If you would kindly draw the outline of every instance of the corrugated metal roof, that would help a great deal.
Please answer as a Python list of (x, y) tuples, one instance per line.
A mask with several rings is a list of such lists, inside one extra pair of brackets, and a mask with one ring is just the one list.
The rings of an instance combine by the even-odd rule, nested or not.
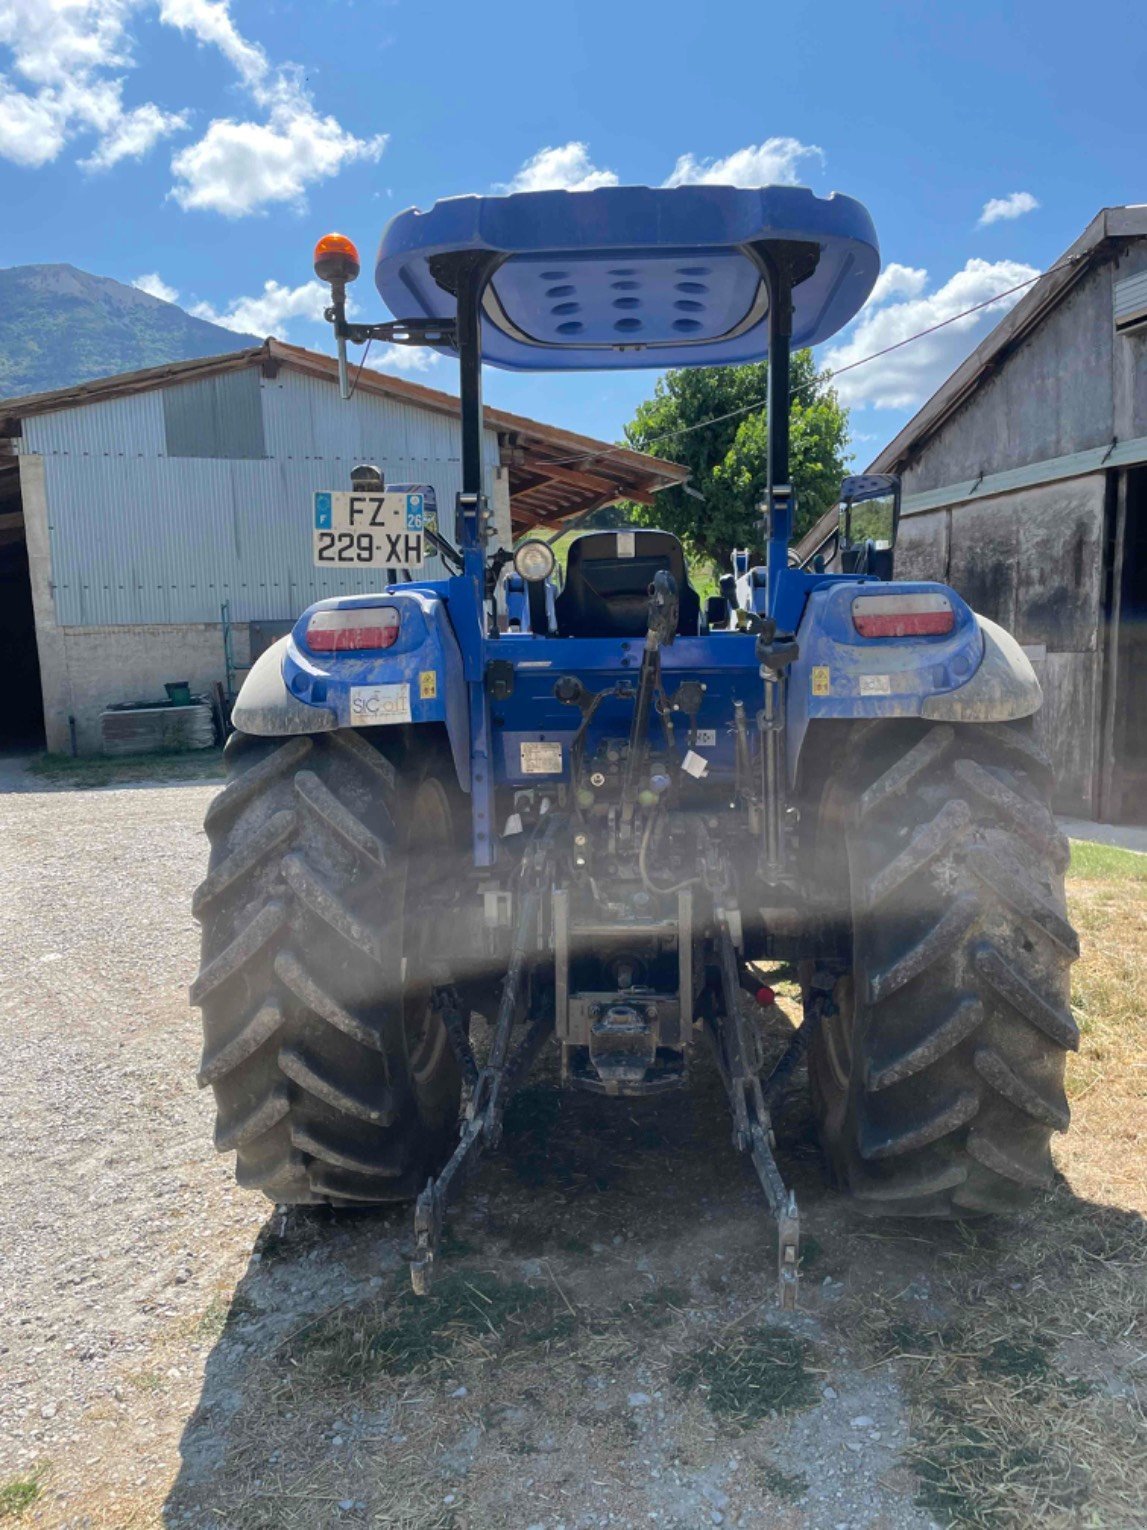
[[(457, 396), (366, 369), (356, 372), (356, 393), (348, 403), (338, 399), (334, 358), (271, 339), (256, 347), (101, 379), (48, 393), (0, 402), (0, 436), (13, 436), (17, 451), (45, 454), (53, 517), (53, 570), (61, 621), (212, 620), (207, 603), (235, 595), (234, 616), (250, 607), (256, 619), (284, 614), (259, 602), (278, 598), (283, 589), (310, 590), (331, 577), (314, 571), (295, 546), (286, 570), (278, 563), (252, 578), (193, 549), (193, 566), (173, 573), (178, 590), (149, 575), (129, 576), (120, 560), (108, 561), (104, 549), (114, 543), (131, 556), (141, 538), (156, 539), (156, 512), (145, 507), (148, 496), (161, 491), (193, 529), (217, 545), (219, 505), (201, 499), (224, 492), (210, 472), (192, 464), (247, 457), (279, 463), (276, 506), (290, 493), (295, 514), (315, 489), (335, 486), (357, 461), (378, 460), (391, 482), (428, 482), (436, 488), (444, 529), (449, 530), (460, 477)], [(688, 468), (504, 411), (485, 409), (487, 462), (505, 464), (513, 530), (554, 524), (627, 496), (649, 505), (658, 491), (689, 478)], [(161, 459), (166, 465), (158, 477), (140, 472), (137, 484), (111, 472), (110, 463)], [(339, 588), (356, 591), (373, 587), (370, 576), (346, 573)], [(144, 614), (160, 607), (200, 614), (161, 618)], [(442, 571), (437, 560), (427, 566), (427, 577)], [(282, 534), (298, 535), (296, 522)]]
[[(95, 380), (46, 393), (0, 400), (0, 436), (19, 435), (23, 424), (38, 415), (82, 407), (243, 368), (258, 368), (264, 377), (273, 378), (283, 367), (333, 383), (337, 374), (335, 358), (270, 338), (261, 346), (207, 358), (199, 358)], [(689, 477), (688, 468), (629, 448), (613, 445), (522, 416), (486, 406), (485, 425), (515, 444), (521, 443), (542, 461), (565, 472), (605, 469), (605, 475), (620, 493), (644, 496)], [(397, 377), (362, 368), (355, 370), (355, 391), (384, 396), (457, 419), (460, 400), (454, 395)]]
[[(350, 466), (367, 459), (379, 463), (388, 482), (422, 482), (434, 485), (446, 530), (461, 481), (456, 422), (394, 398), (364, 392), (345, 404), (326, 382), (284, 368), (275, 379), (260, 379), (267, 457), (258, 460), (168, 456), (161, 392), (142, 392), (28, 419), (18, 449), (43, 456), (57, 619), (64, 626), (215, 622), (225, 601), (233, 620), (290, 619), (315, 599), (342, 593), (367, 593), (381, 584), (379, 571), (325, 571), (312, 565), (310, 505), (313, 492), (346, 482)], [(487, 493), (493, 495), (492, 470), (498, 459), (498, 435), (486, 431)], [(436, 559), (425, 567), (425, 578), (443, 575)]]
[(1119, 241), (1147, 236), (1147, 204), (1109, 207), (1100, 211), (1066, 253), (1036, 280), (1027, 292), (868, 466), (868, 472), (899, 472), (991, 373), (1003, 355), (1060, 303), (1096, 262), (1118, 246)]

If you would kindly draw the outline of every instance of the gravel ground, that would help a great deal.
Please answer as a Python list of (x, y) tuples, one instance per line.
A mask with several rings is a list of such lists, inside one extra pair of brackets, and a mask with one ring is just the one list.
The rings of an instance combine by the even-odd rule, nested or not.
[[(217, 783), (48, 791), (11, 764), (0, 770), (0, 965), (0, 1484), (36, 1483), (23, 1523), (48, 1526), (185, 1526), (232, 1530), (351, 1525), (540, 1530), (594, 1526), (764, 1525), (835, 1530), (917, 1530), (933, 1524), (909, 1464), (910, 1411), (892, 1366), (873, 1363), (848, 1314), (876, 1288), (915, 1322), (935, 1317), (934, 1267), (958, 1250), (958, 1235), (875, 1237), (825, 1190), (800, 1099), (780, 1126), (782, 1154), (805, 1205), (809, 1262), (799, 1314), (784, 1320), (771, 1305), (771, 1236), (750, 1171), (732, 1154), (725, 1106), (710, 1072), (686, 1099), (623, 1103), (557, 1095), (544, 1079), (521, 1096), (507, 1121), (505, 1151), (483, 1171), (454, 1224), (435, 1329), (402, 1293), (406, 1216), (280, 1213), (232, 1184), (230, 1161), (212, 1152), (210, 1100), (194, 1087), (199, 1028), (185, 996), (198, 954), (189, 901), (205, 860), (200, 820)], [(754, 1406), (755, 1364), (767, 1390), (793, 1365), (807, 1393), (797, 1405)], [(767, 1358), (776, 1344), (793, 1346), (783, 1366)], [(731, 1407), (718, 1404), (739, 1376)]]
[[(48, 1461), (64, 1519), (68, 1500), (115, 1492), (129, 1501), (138, 1486), (170, 1476), (171, 1448), (198, 1393), (198, 1369), (177, 1360), (150, 1391), (155, 1355), (202, 1312), (205, 1294), (233, 1276), (236, 1252), (250, 1245), (264, 1218), (261, 1206), (232, 1187), (226, 1168), (210, 1151), (211, 1111), (192, 1079), (199, 1045), (186, 996), (198, 946), (187, 898), (203, 855), (198, 823), (217, 784), (82, 792), (37, 789), (10, 764), (0, 785), (0, 877), (5, 896), (0, 928), (0, 1336), (0, 1478)], [(119, 1459), (124, 1428), (132, 1447)]]

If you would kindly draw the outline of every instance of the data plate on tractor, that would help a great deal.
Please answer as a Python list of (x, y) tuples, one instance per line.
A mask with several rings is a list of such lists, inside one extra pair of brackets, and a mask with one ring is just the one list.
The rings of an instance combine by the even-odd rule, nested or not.
[(313, 562), (319, 567), (341, 567), (414, 569), (424, 562), (424, 538), (425, 496), (418, 492), (363, 493), (339, 491), (321, 491), (314, 494)]

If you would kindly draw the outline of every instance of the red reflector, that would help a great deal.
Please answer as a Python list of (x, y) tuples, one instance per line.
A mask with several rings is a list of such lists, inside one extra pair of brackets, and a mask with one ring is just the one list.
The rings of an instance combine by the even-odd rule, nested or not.
[(856, 597), (851, 604), (854, 627), (859, 634), (866, 637), (899, 637), (947, 634), (955, 627), (955, 613), (949, 598), (940, 594), (905, 594)]
[(306, 644), (314, 653), (325, 653), (387, 649), (395, 643), (399, 633), (400, 621), (398, 609), (391, 607), (323, 611), (315, 613), (307, 623)]
[(757, 991), (755, 996), (757, 1004), (763, 1008), (768, 1007), (775, 1003), (776, 996), (774, 990), (767, 985), (763, 985)]

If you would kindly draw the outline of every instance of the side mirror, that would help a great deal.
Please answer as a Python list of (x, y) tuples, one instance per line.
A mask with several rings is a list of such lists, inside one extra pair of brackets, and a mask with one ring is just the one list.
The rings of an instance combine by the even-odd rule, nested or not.
[(893, 475), (868, 474), (848, 476), (842, 481), (840, 495), (840, 521), (838, 541), (842, 570), (847, 573), (873, 573), (885, 578), (891, 578), (892, 552), (896, 541), (900, 516), (901, 488), (899, 479)]

